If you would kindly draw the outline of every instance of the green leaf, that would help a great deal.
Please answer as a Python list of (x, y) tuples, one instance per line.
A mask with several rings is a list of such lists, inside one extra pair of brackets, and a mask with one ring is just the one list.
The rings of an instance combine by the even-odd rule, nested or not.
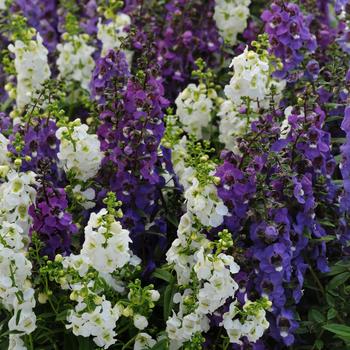
[(328, 288), (331, 289), (336, 289), (341, 285), (345, 283), (350, 277), (350, 272), (344, 272), (342, 273), (341, 273), (332, 278), (328, 285)]
[(165, 288), (163, 306), (163, 312), (164, 320), (167, 321), (171, 313), (173, 305), (174, 287), (174, 283), (171, 283)]
[(56, 315), (56, 321), (61, 321), (66, 320), (68, 315), (70, 311), (71, 310), (65, 310), (61, 312)]
[(318, 323), (321, 323), (326, 321), (326, 319), (325, 317), (319, 310), (315, 309), (311, 309), (309, 312), (308, 316), (309, 320), (312, 320)]
[(346, 142), (346, 138), (332, 138), (332, 143), (336, 143), (343, 144)]
[(331, 271), (327, 273), (326, 272), (326, 276), (332, 276), (337, 275), (343, 272), (346, 272), (350, 267), (348, 264), (336, 264), (331, 267)]
[(174, 278), (174, 276), (168, 271), (167, 270), (158, 268), (153, 272), (152, 276), (156, 278), (161, 279), (165, 281), (170, 283)]
[(336, 317), (337, 313), (337, 312), (334, 308), (330, 308), (327, 313), (327, 320), (330, 320)]
[(79, 337), (78, 338), (79, 346), (78, 350), (94, 350), (94, 347), (89, 338)]
[(159, 341), (158, 340), (157, 344), (156, 344), (150, 349), (153, 350), (168, 350), (168, 343), (167, 339), (163, 339)]
[(349, 338), (350, 340), (350, 327), (348, 326), (343, 325), (339, 324), (326, 324), (328, 325), (324, 325), (323, 328), (341, 337)]
[(319, 350), (323, 349), (324, 345), (324, 343), (321, 339), (317, 339), (315, 342), (315, 348), (318, 350)]

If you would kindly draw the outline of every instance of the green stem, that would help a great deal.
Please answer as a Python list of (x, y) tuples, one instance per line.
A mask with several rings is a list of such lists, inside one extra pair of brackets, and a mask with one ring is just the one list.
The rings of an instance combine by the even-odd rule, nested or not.
[(137, 335), (135, 336), (128, 341), (122, 348), (122, 350), (124, 350), (128, 348), (133, 343), (137, 336)]
[[(326, 297), (326, 292), (323, 286), (315, 272), (312, 267), (310, 263), (309, 261), (309, 268), (312, 276), (320, 291), (325, 301)], [(338, 321), (342, 324), (345, 324), (344, 321), (338, 313), (337, 313), (336, 317)]]

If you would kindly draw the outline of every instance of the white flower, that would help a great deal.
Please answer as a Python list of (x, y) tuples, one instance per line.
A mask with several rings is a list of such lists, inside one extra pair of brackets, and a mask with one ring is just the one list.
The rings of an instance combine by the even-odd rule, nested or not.
[(59, 52), (59, 56), (56, 63), (59, 71), (59, 77), (71, 81), (79, 82), (83, 89), (88, 90), (92, 72), (95, 64), (92, 55), (95, 50), (95, 48), (87, 44), (84, 35), (75, 35), (67, 42), (58, 44), (57, 49)]
[(120, 222), (115, 221), (107, 224), (103, 219), (107, 212), (104, 208), (98, 213), (92, 213), (85, 229), (85, 240), (80, 254), (89, 258), (90, 263), (95, 269), (101, 273), (112, 273), (118, 268), (122, 267), (129, 262), (131, 256), (130, 253), (129, 244), (131, 240), (129, 236), (129, 231), (122, 228)]
[(81, 198), (80, 204), (87, 210), (92, 208), (95, 207), (95, 204), (93, 200), (95, 197), (95, 191), (91, 188), (89, 188), (83, 191), (81, 189), (81, 185), (76, 185), (73, 189), (73, 193)]
[(19, 251), (20, 250), (24, 247), (23, 238), (23, 231), (21, 227), (13, 223), (9, 223), (5, 221), (1, 223), (0, 230), (0, 236), (9, 248), (11, 248), (15, 251)]
[(285, 109), (284, 114), (285, 117), (281, 125), (281, 129), (280, 136), (281, 139), (285, 139), (288, 135), (291, 129), (291, 125), (289, 123), (289, 117), (292, 113), (293, 107), (291, 106), (289, 106)]
[(159, 300), (160, 296), (160, 293), (156, 290), (151, 290), (149, 291), (151, 299), (151, 300), (155, 302)]
[(24, 342), (18, 334), (10, 334), (9, 337), (9, 343), (8, 350), (27, 350), (27, 348), (25, 346)]
[(143, 315), (135, 314), (133, 318), (134, 326), (139, 329), (141, 330), (145, 329), (148, 325), (148, 321), (147, 321), (146, 317), (142, 316)]
[(221, 199), (217, 196), (217, 192), (216, 188), (214, 184), (208, 184), (204, 186), (200, 185), (199, 181), (195, 177), (193, 180), (192, 186), (186, 190), (184, 195), (187, 202), (187, 209), (195, 215), (200, 221), (204, 226), (219, 227), (223, 222), (224, 216), (228, 214), (228, 209), (223, 203)]
[(36, 183), (35, 178), (36, 176), (33, 172), (21, 173), (11, 170), (7, 175), (7, 181), (0, 185), (0, 223), (5, 221), (10, 224), (14, 223), (19, 226), (22, 230), (21, 234), (25, 237), (28, 236), (31, 223), (31, 218), (28, 213), (28, 210), (31, 204), (35, 203), (36, 192), (33, 187)]
[(152, 348), (156, 343), (156, 342), (149, 334), (140, 332), (135, 339), (134, 350), (144, 350)]
[(172, 161), (175, 174), (177, 175), (180, 183), (186, 191), (191, 185), (193, 179), (195, 175), (195, 170), (191, 167), (187, 167), (185, 164), (185, 160), (188, 155), (187, 152), (187, 137), (183, 136), (179, 142), (173, 147), (172, 152)]
[[(60, 149), (57, 155), (60, 161), (59, 165), (67, 172), (70, 171), (74, 171), (75, 177), (83, 181), (86, 181), (96, 175), (99, 169), (104, 154), (100, 150), (100, 143), (96, 134), (88, 134), (88, 126), (85, 124), (74, 127), (74, 132), (68, 137), (66, 135), (68, 131), (66, 127), (61, 127), (56, 131), (56, 135), (60, 142)], [(82, 195), (91, 197), (92, 193), (88, 192), (82, 193)], [(76, 190), (81, 191), (77, 187)]]
[[(118, 49), (121, 47), (122, 41), (127, 35), (126, 29), (131, 23), (131, 18), (127, 14), (121, 13), (116, 14), (114, 19), (107, 24), (102, 24), (102, 21), (100, 17), (97, 27), (98, 29), (97, 37), (102, 43), (102, 50), (101, 55), (105, 56), (110, 49)], [(130, 66), (132, 59), (133, 53), (128, 50), (123, 50)]]
[(277, 89), (276, 100), (280, 99), (280, 93), (284, 87), (286, 81), (279, 81), (275, 80), (270, 77), (270, 70), (268, 58), (262, 57), (255, 52), (250, 50), (249, 51), (247, 46), (242, 54), (234, 58), (230, 66), (234, 68), (234, 74), (229, 83), (224, 90), (226, 95), (233, 103), (237, 107), (245, 104), (242, 101), (242, 97), (249, 97), (251, 102), (249, 107), (258, 112), (258, 107), (263, 108), (268, 108), (270, 100), (269, 95), (270, 94), (272, 85), (274, 85)]
[(10, 44), (8, 49), (15, 54), (15, 67), (17, 74), (17, 82), (16, 99), (17, 107), (21, 109), (30, 102), (33, 95), (35, 96), (35, 91), (41, 88), (43, 83), (50, 77), (50, 70), (47, 57), (48, 55), (48, 51), (43, 44), (43, 40), (38, 32), (36, 35), (36, 40), (31, 40), (27, 44), (17, 39), (14, 45)]
[(0, 10), (5, 10), (6, 8), (6, 1), (4, 0), (0, 0)]
[(204, 138), (204, 129), (208, 127), (212, 117), (213, 105), (213, 98), (216, 98), (216, 93), (212, 89), (209, 93), (204, 86), (197, 86), (194, 84), (189, 84), (184, 91), (181, 92), (175, 101), (177, 108), (176, 113), (182, 124), (185, 131), (196, 136), (198, 140)]
[(238, 34), (243, 32), (247, 25), (247, 20), (249, 16), (249, 10), (250, 0), (215, 0), (215, 6), (214, 19), (221, 35), (225, 41), (232, 45), (236, 44), (237, 34)]
[(86, 337), (93, 336), (93, 340), (98, 346), (106, 349), (116, 342), (115, 336), (117, 335), (114, 329), (120, 316), (120, 312), (119, 308), (112, 307), (111, 303), (103, 296), (101, 303), (100, 302), (92, 312), (84, 312), (86, 304), (82, 303), (78, 303), (75, 308), (67, 317), (68, 324), (65, 328), (72, 329), (74, 335)]
[(15, 310), (16, 312), (13, 316), (9, 321), (8, 326), (10, 331), (15, 331), (20, 332), (24, 334), (29, 334), (33, 332), (35, 330), (36, 326), (36, 316), (32, 310), (32, 305), (29, 301), (19, 305), (19, 307)]
[[(224, 313), (222, 322), (223, 323), (219, 324), (225, 328), (230, 339), (231, 343), (241, 344), (242, 343), (240, 339), (243, 337), (247, 337), (250, 342), (255, 342), (262, 337), (265, 331), (269, 327), (269, 323), (266, 319), (266, 314), (265, 310), (261, 308), (256, 308), (255, 314), (249, 313), (247, 317), (243, 320), (235, 319), (239, 311), (235, 301), (231, 304), (228, 312)], [(243, 305), (243, 310), (246, 310), (249, 305), (255, 304), (248, 300), (244, 306)]]
[(182, 337), (180, 330), (181, 326), (181, 322), (178, 317), (175, 314), (167, 320), (166, 325), (166, 331), (169, 338), (169, 339), (176, 340), (180, 340)]
[(236, 108), (232, 101), (226, 100), (221, 104), (220, 109), (218, 116), (220, 116), (219, 133), (219, 141), (223, 143), (226, 149), (233, 151), (237, 154), (239, 152), (236, 141), (237, 137), (242, 136), (248, 131), (249, 131), (252, 120), (251, 116), (240, 116), (236, 109)]
[(0, 166), (3, 165), (8, 165), (10, 164), (10, 160), (7, 155), (8, 152), (7, 147), (9, 143), (8, 139), (1, 133), (0, 134)]
[(206, 280), (210, 278), (213, 266), (212, 262), (208, 259), (211, 257), (204, 256), (204, 247), (201, 247), (197, 253), (196, 254), (196, 258), (197, 262), (195, 266), (194, 265), (194, 270), (196, 273), (199, 280), (206, 279)]

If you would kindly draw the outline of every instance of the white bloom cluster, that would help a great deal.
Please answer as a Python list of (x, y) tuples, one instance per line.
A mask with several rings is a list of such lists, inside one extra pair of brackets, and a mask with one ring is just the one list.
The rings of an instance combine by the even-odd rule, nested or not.
[(30, 224), (31, 224), (31, 218), (28, 213), (28, 210), (31, 204), (35, 203), (36, 192), (32, 185), (36, 184), (35, 177), (36, 175), (32, 172), (25, 173), (21, 172), (19, 173), (11, 169), (7, 174), (6, 181), (0, 185), (0, 224), (5, 221), (9, 223), (15, 223), (21, 227), (24, 237), (28, 237)]
[(0, 166), (8, 165), (10, 162), (10, 160), (7, 155), (8, 151), (7, 147), (9, 143), (8, 139), (1, 133), (0, 134)]
[[(117, 322), (121, 314), (121, 310), (117, 303), (113, 308), (111, 302), (102, 297), (96, 297), (95, 300), (98, 300), (100, 304), (96, 306), (94, 310), (89, 312), (83, 311), (87, 306), (81, 299), (77, 304), (74, 311), (70, 313), (67, 319), (68, 322), (67, 329), (72, 329), (74, 335), (86, 337), (92, 336), (95, 343), (98, 346), (106, 349), (116, 342), (115, 338), (116, 334), (115, 330)], [(75, 291), (83, 286), (80, 285), (75, 287)]]
[(6, 8), (6, 1), (4, 0), (0, 0), (0, 10), (5, 10)]
[(193, 213), (201, 223), (204, 226), (219, 227), (223, 222), (224, 218), (228, 213), (228, 208), (224, 205), (223, 201), (219, 198), (217, 194), (217, 190), (214, 184), (210, 183), (203, 185), (200, 184), (197, 178), (192, 179), (192, 185), (186, 190), (184, 195), (187, 202), (187, 210)]
[[(230, 307), (230, 311), (224, 314), (222, 325), (226, 330), (232, 343), (241, 344), (241, 338), (246, 337), (253, 342), (260, 338), (269, 325), (266, 319), (266, 315), (263, 304), (247, 301), (242, 310), (239, 309), (237, 300), (234, 299), (235, 294), (239, 287), (232, 276), (239, 272), (240, 268), (232, 256), (224, 253), (214, 253), (213, 244), (199, 230), (195, 223), (195, 217), (188, 211), (181, 219), (178, 230), (178, 237), (173, 243), (167, 254), (167, 261), (174, 266), (177, 276), (178, 284), (185, 289), (182, 294), (176, 293), (173, 300), (175, 304), (179, 304), (179, 311), (171, 316), (167, 321), (166, 331), (170, 342), (170, 348), (175, 350), (181, 348), (184, 343), (190, 340), (195, 333), (209, 331), (209, 317), (233, 297), (234, 300)], [(191, 288), (192, 284), (196, 286), (195, 290)]]
[(36, 317), (33, 311), (35, 306), (34, 291), (29, 280), (31, 273), (32, 265), (25, 255), (23, 239), (22, 235), (23, 231), (19, 226), (13, 223), (3, 222), (0, 225), (0, 301), (3, 306), (13, 314), (8, 323), (9, 331), (17, 333), (11, 339), (9, 349), (13, 345), (17, 344), (23, 347), (23, 342), (20, 338), (21, 335), (29, 334), (33, 332), (36, 327)]
[(217, 96), (215, 90), (211, 89), (207, 90), (204, 84), (197, 85), (193, 84), (189, 84), (179, 95), (175, 101), (177, 109), (176, 113), (182, 124), (185, 131), (196, 136), (198, 140), (205, 138), (205, 130), (209, 125), (212, 118), (212, 113), (214, 106), (213, 100), (215, 100)]
[[(97, 26), (98, 28), (97, 38), (102, 42), (102, 48), (101, 55), (105, 56), (109, 49), (118, 49), (121, 47), (122, 41), (127, 35), (126, 29), (131, 23), (131, 18), (126, 14), (122, 13), (118, 13), (112, 21), (107, 24), (102, 24), (102, 19), (100, 18)], [(132, 59), (132, 52), (128, 50), (124, 50), (128, 63), (130, 64)]]
[(237, 307), (237, 303), (235, 300), (230, 306), (229, 311), (223, 315), (223, 320), (221, 324), (225, 329), (229, 337), (231, 343), (240, 344), (244, 343), (239, 339), (246, 337), (249, 342), (255, 343), (258, 339), (262, 337), (265, 331), (269, 327), (269, 323), (266, 319), (266, 311), (262, 307), (257, 309), (253, 312), (249, 312), (249, 308), (255, 304), (248, 300), (243, 307), (243, 311), (247, 312), (247, 316), (243, 322), (235, 317), (241, 310)]
[(107, 217), (108, 213), (106, 209), (102, 209), (97, 213), (92, 213), (85, 229), (85, 240), (81, 252), (81, 254), (88, 257), (92, 266), (99, 272), (104, 273), (111, 273), (117, 269), (122, 267), (129, 262), (131, 256), (130, 253), (129, 244), (131, 241), (128, 230), (122, 228), (121, 224), (117, 221), (107, 222)]
[[(66, 127), (61, 127), (56, 131), (56, 135), (60, 142), (60, 150), (57, 155), (60, 161), (60, 165), (66, 172), (73, 171), (76, 178), (85, 181), (95, 176), (99, 169), (103, 156), (103, 154), (100, 150), (100, 143), (96, 134), (88, 134), (88, 126), (84, 124), (74, 126), (72, 131)], [(76, 121), (78, 125), (80, 123)]]
[[(121, 227), (120, 223), (114, 220), (107, 221), (106, 215), (109, 215), (106, 209), (102, 209), (99, 213), (92, 213), (85, 229), (85, 241), (82, 249), (79, 255), (71, 255), (67, 257), (56, 257), (57, 261), (62, 261), (63, 268), (67, 271), (71, 268), (78, 273), (81, 279), (87, 274), (90, 268), (94, 269), (113, 287), (115, 280), (109, 275), (118, 268), (122, 267), (131, 260), (128, 245), (130, 241), (129, 232)], [(93, 340), (98, 346), (106, 349), (116, 342), (115, 335), (116, 324), (121, 314), (122, 310), (116, 303), (113, 307), (111, 302), (107, 300), (104, 295), (100, 296), (94, 292), (95, 282), (96, 281), (69, 283), (69, 273), (67, 273), (65, 278), (60, 280), (61, 288), (72, 290), (70, 298), (78, 302), (67, 318), (68, 323), (67, 328), (71, 328), (75, 335), (86, 337), (93, 336)], [(86, 301), (89, 297), (94, 299), (95, 307), (91, 310)], [(121, 286), (118, 292), (125, 291)]]
[(248, 118), (247, 116), (240, 116), (234, 104), (230, 100), (226, 100), (221, 104), (219, 113), (217, 114), (220, 118), (219, 127), (219, 141), (223, 143), (226, 148), (237, 153), (238, 151), (236, 142), (236, 138), (245, 134), (249, 129), (252, 121), (252, 117)]
[(195, 169), (190, 166), (186, 166), (185, 160), (188, 156), (187, 151), (187, 137), (183, 136), (178, 143), (173, 146), (172, 151), (172, 160), (173, 168), (175, 173), (178, 177), (180, 183), (186, 191), (190, 187), (194, 178), (195, 174)]
[(249, 16), (249, 10), (250, 0), (215, 0), (215, 6), (214, 19), (220, 34), (227, 43), (231, 45), (235, 45), (237, 38), (237, 34), (242, 33), (247, 25), (247, 20)]
[(168, 263), (173, 264), (174, 268), (176, 272), (179, 284), (184, 285), (190, 282), (190, 274), (195, 264), (195, 255), (188, 255), (185, 248), (189, 247), (193, 251), (198, 251), (200, 246), (207, 247), (209, 242), (204, 235), (196, 235), (196, 240), (190, 238), (193, 231), (195, 233), (194, 222), (194, 217), (189, 211), (181, 217), (177, 232), (177, 238), (173, 242), (171, 246), (166, 255)]
[(271, 78), (269, 61), (267, 56), (260, 56), (255, 52), (246, 48), (242, 54), (234, 58), (230, 66), (234, 68), (234, 74), (230, 81), (229, 85), (225, 86), (224, 90), (226, 95), (233, 103), (237, 107), (238, 107), (244, 104), (242, 100), (243, 97), (248, 97), (250, 100), (250, 109), (257, 111), (259, 106), (261, 108), (267, 108), (269, 104), (272, 85), (276, 87), (276, 99), (284, 87), (286, 81), (278, 81)]
[[(146, 317), (117, 303), (113, 305), (106, 298), (100, 285), (96, 286), (96, 279), (86, 279), (85, 276), (93, 271), (97, 271), (100, 277), (119, 294), (125, 294), (125, 282), (116, 280), (112, 273), (128, 264), (135, 267), (141, 261), (130, 254), (129, 247), (129, 232), (123, 228), (106, 209), (102, 209), (98, 214), (92, 213), (85, 229), (85, 242), (79, 255), (71, 255), (67, 257), (56, 256), (56, 262), (62, 262), (63, 268), (66, 272), (65, 277), (58, 280), (62, 288), (71, 290), (70, 299), (77, 302), (76, 306), (70, 313), (67, 318), (68, 323), (67, 328), (72, 330), (76, 336), (93, 337), (94, 342), (100, 347), (107, 348), (116, 343), (116, 324), (121, 315), (132, 318), (135, 327), (143, 331), (148, 325), (148, 321)], [(155, 341), (145, 333), (141, 333), (137, 338), (135, 348), (141, 349), (148, 344), (154, 345)], [(160, 298), (159, 292), (148, 288), (147, 297), (152, 305)], [(130, 290), (127, 297), (131, 305), (135, 297), (134, 291)], [(72, 284), (72, 270), (81, 277), (81, 282), (76, 276)]]
[(30, 40), (28, 43), (18, 40), (13, 44), (9, 44), (9, 51), (15, 54), (15, 62), (14, 62), (17, 75), (16, 104), (18, 108), (21, 109), (30, 102), (33, 95), (35, 96), (36, 90), (40, 89), (42, 85), (51, 75), (47, 57), (48, 55), (48, 51), (43, 44), (43, 40), (38, 32), (36, 35), (36, 40)]
[(70, 37), (68, 41), (57, 45), (57, 49), (59, 52), (59, 56), (56, 63), (59, 71), (59, 77), (71, 81), (79, 82), (83, 89), (88, 90), (92, 72), (95, 64), (92, 55), (95, 50), (95, 48), (87, 44), (86, 39), (86, 35), (82, 34), (83, 35), (77, 35)]
[[(180, 184), (184, 187), (185, 191), (184, 196), (187, 202), (187, 210), (194, 214), (201, 223), (202, 225), (207, 226), (217, 227), (223, 223), (224, 216), (228, 214), (228, 210), (221, 199), (217, 196), (217, 190), (215, 186), (212, 182), (205, 184), (200, 183), (196, 176), (196, 170), (194, 167), (186, 165), (186, 160), (189, 156), (187, 150), (187, 137), (183, 136), (178, 143), (173, 146), (172, 153), (172, 160), (175, 173), (178, 177)], [(211, 172), (209, 176), (214, 175)]]
[[(195, 335), (209, 330), (209, 316), (219, 309), (235, 296), (238, 286), (233, 277), (234, 274), (238, 273), (240, 268), (231, 255), (225, 253), (219, 246), (225, 242), (223, 246), (228, 247), (233, 243), (228, 231), (219, 233), (220, 239), (216, 242), (209, 241), (205, 234), (201, 232), (202, 228), (210, 226), (217, 227), (223, 222), (223, 216), (228, 215), (228, 209), (218, 197), (215, 186), (211, 183), (202, 185), (195, 176), (191, 185), (185, 192), (187, 211), (182, 217), (178, 227), (177, 236), (167, 253), (167, 260), (173, 267), (176, 272), (178, 284), (184, 292), (175, 294), (173, 300), (178, 306), (178, 312), (173, 311), (172, 316), (167, 321), (166, 331), (170, 342), (170, 349), (179, 349)], [(234, 315), (226, 314), (227, 331), (230, 331), (229, 316), (232, 322), (236, 317), (241, 326), (237, 341), (231, 341), (238, 343), (243, 336), (255, 337), (260, 338), (267, 324), (265, 313), (260, 313), (259, 305), (252, 303), (259, 312), (251, 312), (244, 319), (241, 312)]]
[[(178, 283), (183, 286), (190, 286), (192, 282), (191, 272), (194, 272), (197, 277), (197, 282), (198, 290), (195, 294), (190, 288), (185, 289), (184, 294), (177, 293), (174, 297), (174, 302), (179, 305), (179, 309), (178, 313), (173, 312), (173, 315), (168, 319), (166, 331), (171, 342), (171, 346), (174, 350), (180, 348), (184, 342), (189, 341), (194, 334), (198, 332), (206, 332), (209, 328), (209, 323), (207, 315), (210, 315), (223, 305), (224, 305), (227, 299), (234, 296), (238, 286), (231, 276), (239, 271), (239, 267), (235, 262), (232, 256), (221, 253), (215, 256), (208, 239), (196, 229), (193, 214), (187, 212), (181, 219), (178, 230), (178, 237), (173, 243), (167, 254), (167, 262), (174, 264), (174, 268), (177, 274)], [(192, 299), (191, 305), (192, 310), (187, 312), (188, 306), (185, 301), (189, 298)]]

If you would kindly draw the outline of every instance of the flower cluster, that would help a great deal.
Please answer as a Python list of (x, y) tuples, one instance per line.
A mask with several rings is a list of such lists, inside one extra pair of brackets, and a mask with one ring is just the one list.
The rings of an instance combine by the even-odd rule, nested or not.
[[(156, 217), (159, 209), (158, 202), (160, 198), (159, 188), (162, 186), (164, 179), (160, 176), (161, 160), (158, 154), (158, 148), (164, 131), (163, 116), (163, 110), (167, 103), (163, 96), (163, 87), (159, 79), (153, 76), (151, 71), (146, 71), (141, 80), (130, 76), (127, 67), (124, 54), (110, 51), (107, 55), (99, 60), (94, 75), (92, 83), (92, 90), (97, 97), (102, 110), (100, 116), (101, 124), (98, 129), (98, 135), (101, 141), (101, 149), (107, 153), (103, 161), (101, 181), (108, 188), (114, 191), (123, 203), (124, 215), (122, 221), (132, 234), (140, 237), (133, 237), (134, 245), (139, 249), (146, 249), (138, 244), (138, 240), (143, 240), (141, 236), (145, 229), (146, 225), (153, 225), (150, 217)], [(99, 75), (100, 71), (108, 72), (101, 81)], [(157, 217), (157, 224), (161, 224)]]
[[(114, 49), (120, 49), (122, 45), (122, 41), (126, 38), (127, 34), (126, 29), (131, 23), (130, 17), (126, 14), (122, 13), (118, 13), (113, 20), (106, 24), (102, 24), (102, 20), (100, 18), (98, 25), (98, 30), (97, 37), (102, 43), (102, 47), (101, 56), (105, 56), (109, 50)], [(125, 51), (129, 63), (131, 63), (132, 55), (132, 51)]]
[(205, 131), (204, 129), (209, 127), (212, 118), (212, 114), (214, 105), (213, 101), (216, 97), (216, 93), (215, 90), (209, 90), (208, 92), (204, 84), (197, 86), (193, 84), (190, 84), (181, 92), (175, 101), (177, 107), (176, 112), (179, 119), (182, 124), (185, 131), (196, 136), (197, 140), (204, 138)]
[(81, 251), (81, 255), (89, 257), (90, 263), (96, 270), (102, 273), (110, 273), (117, 269), (122, 267), (130, 260), (129, 243), (131, 242), (128, 231), (122, 228), (121, 224), (107, 216), (107, 209), (102, 209), (98, 214), (92, 213), (87, 226), (85, 228), (85, 240)]
[(349, 343), (350, 308), (349, 304), (350, 176), (350, 80), (349, 57), (350, 7), (345, 0), (310, 0), (302, 2), (233, 0), (165, 0), (159, 1), (121, 0), (100, 1), (94, 0), (0, 0), (0, 349), (18, 350), (51, 349), (218, 350), (346, 349)]
[(11, 317), (8, 322), (8, 328), (12, 333), (9, 339), (10, 344), (13, 343), (23, 345), (21, 336), (30, 334), (36, 329), (36, 316), (33, 310), (36, 304), (34, 296), (35, 292), (31, 285), (30, 278), (32, 271), (32, 265), (26, 256), (23, 231), (21, 227), (14, 223), (10, 223), (2, 219), (6, 219), (0, 213), (0, 269), (2, 277), (0, 283), (0, 301), (4, 308), (11, 313)]
[(215, 0), (215, 8), (214, 19), (221, 35), (228, 44), (233, 45), (235, 44), (237, 40), (237, 35), (243, 32), (247, 25), (247, 20), (249, 16), (249, 10), (250, 0), (237, 1), (235, 0)]
[(35, 95), (42, 86), (45, 81), (50, 77), (50, 68), (47, 61), (48, 51), (43, 44), (43, 40), (38, 32), (36, 35), (36, 40), (31, 40), (24, 42), (20, 40), (16, 40), (14, 44), (10, 44), (9, 49), (15, 56), (15, 62), (14, 62), (17, 75), (16, 100), (18, 109), (23, 109), (31, 100), (32, 95)]
[(77, 232), (77, 227), (72, 221), (72, 215), (66, 211), (68, 204), (65, 191), (61, 188), (56, 188), (52, 187), (48, 184), (43, 183), (38, 190), (38, 192), (36, 200), (28, 210), (33, 222), (31, 229), (32, 233), (36, 233), (45, 244), (45, 246), (42, 253), (47, 255), (53, 258), (56, 253), (70, 253), (71, 235)]
[(262, 18), (265, 23), (265, 30), (269, 35), (269, 39), (271, 47), (270, 50), (274, 55), (282, 60), (283, 68), (280, 74), (285, 75), (290, 71), (294, 69), (300, 64), (303, 59), (303, 50), (307, 50), (310, 52), (314, 52), (317, 46), (315, 35), (311, 33), (309, 27), (311, 16), (307, 18), (303, 14), (297, 4), (279, 1), (272, 3), (270, 9), (263, 11)]
[(28, 236), (29, 230), (31, 223), (31, 218), (28, 213), (29, 208), (35, 201), (37, 193), (33, 185), (36, 185), (36, 175), (32, 172), (18, 172), (7, 167), (3, 171), (8, 171), (6, 175), (5, 180), (0, 186), (0, 222), (7, 222), (21, 227), (24, 236)]
[(80, 120), (75, 120), (68, 125), (60, 128), (56, 131), (56, 136), (60, 141), (59, 151), (57, 155), (60, 162), (59, 165), (64, 169), (66, 173), (70, 173), (74, 177), (85, 182), (97, 175), (103, 156), (102, 152), (100, 150), (100, 144), (96, 135), (88, 134), (88, 125), (80, 123)]
[(60, 74), (59, 75), (61, 79), (65, 79), (68, 81), (78, 82), (83, 89), (88, 89), (89, 84), (94, 66), (94, 62), (92, 55), (95, 50), (95, 48), (87, 44), (85, 35), (78, 35), (70, 37), (67, 33), (64, 37), (68, 37), (66, 42), (57, 45), (57, 49), (59, 53), (59, 56), (57, 60), (57, 66)]
[(232, 60), (230, 67), (233, 67), (234, 72), (229, 84), (225, 88), (225, 95), (232, 101), (234, 105), (239, 107), (243, 105), (255, 111), (259, 110), (261, 108), (267, 108), (270, 101), (271, 95), (278, 96), (283, 88), (285, 83), (284, 81), (278, 81), (271, 78), (271, 64), (266, 51), (259, 55), (257, 52), (250, 50), (246, 47), (243, 53)]

